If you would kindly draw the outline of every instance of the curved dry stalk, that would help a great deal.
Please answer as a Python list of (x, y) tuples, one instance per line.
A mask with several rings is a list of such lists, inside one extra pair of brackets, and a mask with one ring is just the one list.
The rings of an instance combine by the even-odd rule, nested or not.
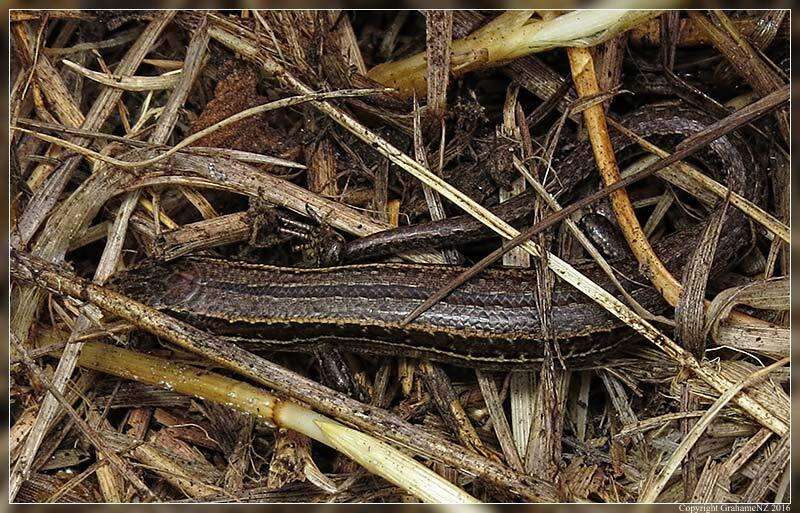
[(69, 47), (53, 48), (43, 48), (44, 53), (50, 57), (55, 57), (94, 50), (106, 49), (116, 47), (132, 41), (139, 37), (141, 29), (137, 27), (120, 33), (114, 37), (96, 42), (89, 42), (79, 43)]
[(773, 371), (789, 363), (791, 357), (786, 357), (757, 371), (738, 383), (731, 387), (722, 394), (696, 423), (688, 434), (673, 453), (656, 478), (641, 495), (638, 502), (645, 503), (650, 503), (654, 502), (665, 486), (674, 472), (708, 426), (722, 409), (727, 404), (744, 388), (752, 385), (762, 380)]
[(187, 137), (165, 152), (147, 160), (132, 162), (116, 159), (73, 143), (69, 141), (19, 127), (12, 127), (13, 130), (29, 134), (50, 143), (58, 145), (76, 152), (88, 158), (125, 169), (133, 169), (152, 165), (162, 161), (198, 140), (222, 128), (248, 117), (281, 108), (293, 106), (308, 102), (340, 98), (357, 97), (386, 92), (386, 89), (352, 89), (332, 92), (317, 93), (313, 92), (281, 99), (244, 110)]
[[(680, 298), (681, 285), (672, 275), (652, 249), (639, 223), (632, 205), (625, 190), (621, 189), (611, 193), (610, 198), (613, 210), (621, 230), (628, 241), (630, 247), (639, 262), (645, 269), (645, 273), (667, 302), (674, 306)], [(601, 105), (593, 105), (583, 111), (583, 116), (589, 136), (597, 166), (606, 185), (618, 182), (621, 178), (613, 148), (609, 136), (604, 112)], [(579, 97), (591, 97), (599, 93), (593, 59), (589, 51), (582, 48), (569, 48), (568, 53), (575, 87)]]
[(255, 417), (275, 427), (292, 429), (340, 451), (369, 470), (427, 502), (436, 503), (474, 503), (478, 501), (459, 488), (393, 447), (370, 436), (352, 429), (295, 403), (282, 400), (263, 390), (246, 383), (198, 368), (96, 342), (85, 344), (78, 361), (80, 366), (131, 380), (158, 386), (183, 394), (226, 405)]
[(79, 74), (103, 85), (128, 91), (138, 92), (158, 90), (170, 89), (176, 85), (180, 79), (181, 70), (171, 71), (159, 76), (132, 76), (116, 77), (103, 73), (91, 70), (67, 59), (62, 59), (62, 63), (67, 67)]
[[(221, 156), (248, 163), (264, 164), (304, 170), (308, 167), (303, 164), (286, 159), (262, 154), (216, 147), (192, 146), (190, 151), (194, 154), (212, 156)], [(18, 119), (16, 124), (50, 131), (100, 140), (116, 141), (133, 147), (148, 148), (154, 149), (160, 147), (150, 143), (116, 135), (90, 131), (26, 118)], [(161, 114), (164, 109), (163, 106), (147, 110), (146, 118), (154, 117)]]

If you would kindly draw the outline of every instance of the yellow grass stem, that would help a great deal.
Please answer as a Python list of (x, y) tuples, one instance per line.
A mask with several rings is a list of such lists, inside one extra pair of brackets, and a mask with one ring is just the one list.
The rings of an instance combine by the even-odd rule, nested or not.
[(88, 342), (84, 346), (77, 361), (80, 366), (124, 378), (162, 387), (176, 392), (225, 405), (256, 417), (272, 426), (292, 429), (333, 448), (343, 453), (373, 473), (400, 487), (424, 501), (434, 503), (478, 503), (476, 499), (415, 460), (388, 444), (343, 425), (336, 421), (293, 402), (283, 400), (255, 386), (215, 373), (188, 365), (175, 363), (163, 358), (143, 354), (97, 342)]
[[(551, 19), (532, 18), (534, 11), (507, 11), (466, 37), (452, 42), (452, 53), (450, 65), (452, 76), (459, 76), (470, 71), (500, 66), (516, 58), (558, 47), (586, 47), (602, 43), (610, 38), (660, 14), (659, 10), (576, 10)], [(427, 88), (426, 77), (427, 63), (425, 51), (404, 59), (380, 64), (369, 70), (368, 76), (381, 84), (398, 89), (401, 94), (409, 97), (413, 95), (424, 96)]]

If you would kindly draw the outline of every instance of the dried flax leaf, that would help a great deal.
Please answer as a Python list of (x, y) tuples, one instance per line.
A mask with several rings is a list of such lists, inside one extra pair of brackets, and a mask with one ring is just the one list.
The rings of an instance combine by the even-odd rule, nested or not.
[(601, 479), (598, 479), (602, 473), (599, 465), (586, 463), (583, 457), (575, 457), (563, 471), (564, 485), (568, 492), (568, 496), (576, 500), (581, 499), (585, 500), (589, 498), (590, 494), (600, 492)]
[(593, 372), (588, 370), (584, 370), (579, 373), (580, 377), (580, 386), (576, 392), (574, 404), (571, 410), (572, 415), (575, 426), (575, 433), (579, 441), (586, 441), (587, 431), (589, 416), (589, 396)]
[[(711, 11), (711, 19), (698, 11), (688, 11), (691, 19), (703, 29), (716, 47), (736, 70), (739, 76), (747, 82), (756, 91), (763, 96), (779, 88), (784, 84), (784, 80), (771, 68), (742, 35), (727, 15), (721, 10)], [(789, 141), (789, 120), (788, 111), (780, 110), (775, 113), (778, 120), (781, 133), (785, 141)]]
[[(163, 433), (159, 436), (154, 434), (149, 437), (147, 443), (138, 445), (132, 452), (132, 456), (185, 494), (190, 497), (199, 498), (222, 491), (216, 485), (222, 478), (222, 472), (202, 458), (193, 453), (193, 457), (186, 457), (186, 451), (178, 452), (179, 445), (176, 439), (168, 438)], [(128, 440), (125, 446), (134, 445), (136, 441), (112, 431), (105, 431), (106, 439)]]
[(695, 494), (699, 501), (712, 502), (721, 501), (723, 492), (729, 492), (731, 479), (741, 468), (767, 441), (773, 434), (770, 430), (762, 428), (733, 453), (730, 457), (720, 464), (713, 466), (708, 476), (702, 475)]
[(725, 471), (724, 464), (713, 461), (709, 458), (706, 463), (699, 478), (691, 498), (691, 503), (719, 503), (725, 501), (725, 495), (730, 492), (730, 480)]
[(338, 196), (339, 192), (337, 181), (337, 169), (333, 146), (329, 140), (325, 137), (318, 141), (308, 153), (307, 181), (309, 190), (327, 197), (334, 198)]
[(181, 71), (172, 71), (159, 76), (135, 76), (117, 77), (103, 73), (91, 70), (67, 59), (63, 59), (62, 62), (68, 68), (83, 76), (106, 86), (135, 92), (171, 89), (180, 81)]
[(766, 428), (761, 428), (749, 438), (725, 461), (725, 465), (728, 467), (728, 471), (732, 474), (738, 471), (761, 447), (765, 443), (772, 437), (773, 432)]
[(427, 97), (428, 101), (428, 106), (434, 119), (441, 120), (446, 108), (448, 82), (449, 80), (453, 17), (452, 11), (442, 10), (435, 10), (426, 12)]
[[(598, 64), (597, 69), (598, 79), (598, 83), (601, 92), (610, 92), (618, 90), (622, 82), (622, 66), (627, 48), (627, 34), (619, 34), (608, 41), (597, 47), (597, 58)], [(604, 108), (606, 111), (610, 108), (612, 98), (608, 98), (604, 103)]]
[[(26, 480), (17, 495), (16, 501), (20, 503), (43, 503), (53, 496), (53, 492), (65, 484), (67, 477), (62, 475), (54, 475), (42, 473), (36, 473), (31, 475), (30, 479)], [(97, 502), (102, 499), (96, 492), (93, 486), (88, 483), (82, 482), (73, 486), (59, 497), (60, 502), (75, 503), (92, 503)]]
[[(106, 502), (113, 503), (123, 502), (124, 492), (125, 492), (124, 477), (119, 474), (113, 466), (107, 465), (108, 461), (100, 455), (97, 455), (97, 462), (104, 465), (97, 467), (96, 474), (100, 490)], [(92, 425), (99, 426), (106, 430), (111, 430), (112, 426), (107, 419), (98, 414), (97, 410), (93, 408), (89, 408), (87, 417)]]
[(519, 454), (526, 454), (530, 428), (532, 424), (535, 413), (534, 409), (535, 401), (535, 373), (528, 371), (511, 372), (510, 383), (510, 401), (512, 429), (514, 443)]
[(191, 223), (161, 233), (156, 240), (156, 257), (166, 260), (171, 260), (190, 253), (223, 245), (246, 240), (251, 235), (253, 226), (248, 211), (220, 216)]
[(743, 305), (763, 310), (788, 311), (790, 306), (790, 277), (778, 277), (765, 280), (759, 280), (749, 284), (724, 290), (713, 299), (707, 313), (705, 324), (705, 333), (710, 334), (717, 345), (770, 355), (784, 356), (789, 354), (790, 346), (790, 328), (774, 325), (766, 326), (741, 324), (729, 325), (724, 322), (737, 305)]
[[(785, 9), (766, 10), (763, 15), (758, 18), (755, 25), (756, 28), (750, 34), (746, 34), (748, 40), (755, 50), (762, 51), (766, 49), (774, 40), (785, 18), (789, 11)], [(723, 62), (717, 68), (714, 73), (716, 80), (720, 83), (727, 83), (734, 79), (735, 73), (730, 64)], [(734, 25), (744, 36), (745, 34), (740, 27), (736, 26), (734, 20)]]
[(446, 425), (457, 436), (461, 443), (475, 451), (488, 457), (493, 457), (492, 453), (486, 448), (470, 420), (454, 389), (449, 377), (439, 364), (426, 360), (421, 360), (418, 365), (418, 369), (427, 389), (431, 395), (433, 402)]
[(509, 466), (520, 472), (524, 471), (522, 460), (519, 455), (518, 449), (514, 442), (514, 438), (506, 417), (494, 378), (489, 374), (476, 370), (478, 383), (491, 417), (494, 430)]
[(790, 351), (791, 337), (791, 329), (774, 325), (765, 326), (751, 325), (737, 322), (737, 324), (728, 325), (724, 323), (720, 326), (718, 333), (712, 338), (720, 348), (731, 348), (748, 353), (757, 353), (776, 358), (788, 355)]
[[(691, 498), (692, 492), (697, 486), (698, 480), (698, 476), (697, 463), (700, 458), (699, 454), (703, 440), (699, 442), (688, 451), (688, 452), (682, 463), (682, 484), (684, 500), (688, 502)], [(682, 394), (680, 402), (680, 411), (690, 411), (696, 407), (696, 399), (690, 395), (690, 386), (685, 384), (682, 389)], [(690, 418), (686, 417), (680, 421), (680, 432), (682, 439), (690, 435), (694, 423)]]
[[(638, 425), (639, 421), (631, 405), (626, 392), (619, 380), (609, 372), (605, 371), (600, 373), (602, 379), (612, 403), (613, 407), (617, 413), (623, 425)], [(640, 433), (633, 433), (632, 436), (637, 443), (642, 443), (644, 439)]]
[(535, 417), (530, 430), (527, 451), (525, 458), (525, 469), (536, 475), (551, 477), (557, 474), (562, 465), (562, 442), (566, 393), (569, 387), (571, 372), (556, 367), (551, 357), (545, 361), (539, 374), (535, 396)]
[(345, 12), (336, 10), (327, 11), (329, 21), (333, 26), (333, 33), (338, 39), (338, 45), (339, 49), (344, 55), (348, 64), (355, 67), (359, 74), (366, 75), (367, 69), (361, 51), (358, 45), (358, 41), (349, 18)]
[(665, 69), (671, 71), (673, 70), (676, 51), (680, 37), (681, 20), (679, 11), (675, 10), (665, 12), (658, 20), (660, 28), (660, 34), (661, 38), (660, 51), (662, 64)]
[[(501, 432), (508, 428), (506, 417), (501, 408), (497, 413), (493, 411), (487, 400), (496, 430), (508, 462), (512, 461), (510, 457), (519, 461), (522, 467), (520, 456), (527, 453), (530, 430), (536, 416), (535, 407), (536, 393), (535, 374), (532, 370), (524, 372), (513, 372), (510, 379), (511, 435), (513, 442), (507, 448), (501, 437)], [(512, 85), (507, 90), (499, 132), (504, 138), (519, 143), (522, 153), (526, 160), (534, 154), (530, 134), (522, 108), (517, 99), (520, 86)], [(503, 265), (528, 268), (531, 262), (530, 255), (520, 248), (515, 248), (503, 255)], [(526, 187), (525, 179), (521, 177), (513, 181), (509, 187), (501, 187), (499, 191), (499, 199), (501, 203), (523, 192)], [(542, 297), (548, 294), (549, 288), (539, 286), (537, 294), (537, 305), (547, 301)], [(541, 285), (547, 276), (543, 275), (541, 262), (538, 260), (536, 269), (537, 281)], [(540, 309), (543, 328), (547, 329), (547, 319), (550, 315), (549, 309)], [(535, 218), (539, 217), (540, 205), (537, 199), (532, 206)], [(479, 383), (486, 399), (481, 373), (478, 373)], [(519, 160), (515, 154), (514, 159), (515, 166)], [(498, 420), (503, 426), (497, 425)]]
[(706, 288), (729, 201), (725, 201), (709, 219), (703, 232), (698, 240), (696, 248), (685, 267), (682, 287), (675, 310), (675, 334), (676, 340), (683, 343), (684, 347), (693, 353), (696, 357), (701, 358), (705, 352), (705, 342), (707, 334), (705, 327), (705, 303)]

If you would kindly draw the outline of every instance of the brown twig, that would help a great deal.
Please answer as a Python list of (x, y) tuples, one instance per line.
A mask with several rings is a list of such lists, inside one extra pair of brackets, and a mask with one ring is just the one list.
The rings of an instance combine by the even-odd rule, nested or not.
[[(683, 288), (681, 284), (669, 271), (653, 249), (637, 218), (629, 198), (624, 189), (620, 189), (610, 194), (613, 209), (621, 230), (628, 241), (629, 246), (646, 275), (668, 303), (674, 306), (678, 304)], [(594, 105), (584, 110), (584, 117), (597, 164), (604, 183), (608, 186), (620, 182), (620, 175), (613, 148), (610, 141), (604, 112), (599, 105)], [(592, 56), (588, 50), (579, 48), (570, 48), (568, 52), (576, 89), (580, 97), (592, 97), (599, 92)], [(751, 324), (764, 324), (758, 319), (738, 313), (735, 315), (739, 321)], [(708, 129), (692, 136), (688, 140), (698, 140), (708, 133)], [(713, 127), (720, 126), (718, 121)], [(735, 113), (725, 119), (731, 119)], [(780, 89), (770, 94), (784, 90)]]

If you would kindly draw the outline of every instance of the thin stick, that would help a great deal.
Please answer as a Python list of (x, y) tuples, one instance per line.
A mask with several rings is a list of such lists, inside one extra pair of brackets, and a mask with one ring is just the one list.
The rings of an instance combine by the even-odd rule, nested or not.
[[(610, 198), (615, 216), (632, 252), (654, 286), (669, 304), (673, 306), (677, 305), (683, 289), (682, 284), (673, 276), (653, 249), (637, 218), (631, 202), (625, 190), (621, 189), (611, 193)], [(605, 184), (609, 185), (620, 182), (620, 174), (608, 132), (604, 110), (601, 105), (592, 105), (583, 112), (584, 118), (598, 168)], [(591, 54), (586, 48), (569, 48), (568, 53), (575, 86), (580, 97), (592, 97), (599, 93), (599, 88)], [(760, 320), (737, 312), (736, 319), (752, 324), (758, 324)], [(705, 132), (701, 132), (689, 138), (695, 140)]]
[[(676, 305), (680, 297), (681, 285), (666, 268), (661, 260), (654, 252), (636, 217), (633, 207), (625, 190), (621, 189), (610, 193), (611, 204), (620, 228), (628, 241), (630, 247), (639, 263), (646, 269), (645, 273), (650, 279), (654, 286), (671, 305)], [(605, 184), (609, 185), (620, 181), (620, 174), (608, 132), (604, 111), (601, 105), (594, 105), (584, 110), (583, 115), (598, 168)], [(587, 49), (571, 48), (567, 51), (569, 58), (575, 87), (579, 97), (589, 97), (597, 94), (599, 90), (592, 56)]]
[[(26, 118), (16, 120), (17, 125), (23, 125), (44, 130), (96, 139), (120, 142), (133, 147), (156, 149), (167, 149), (167, 147), (116, 135), (90, 131)], [(183, 150), (185, 152), (212, 156), (217, 155), (226, 156), (240, 161), (261, 164), (267, 164), (305, 170), (308, 166), (293, 161), (263, 154), (215, 147), (192, 146)], [(159, 113), (164, 108), (158, 108)], [(151, 112), (157, 109), (152, 109)]]
[[(572, 219), (568, 217), (563, 221), (575, 238), (590, 255), (604, 272), (615, 287), (637, 313), (644, 318), (652, 319), (654, 315), (643, 308), (628, 292), (619, 281), (610, 265), (589, 239)], [(549, 193), (541, 182), (527, 170), (516, 157), (513, 162), (514, 167), (519, 171), (552, 211), (557, 212), (563, 209), (555, 198)]]

